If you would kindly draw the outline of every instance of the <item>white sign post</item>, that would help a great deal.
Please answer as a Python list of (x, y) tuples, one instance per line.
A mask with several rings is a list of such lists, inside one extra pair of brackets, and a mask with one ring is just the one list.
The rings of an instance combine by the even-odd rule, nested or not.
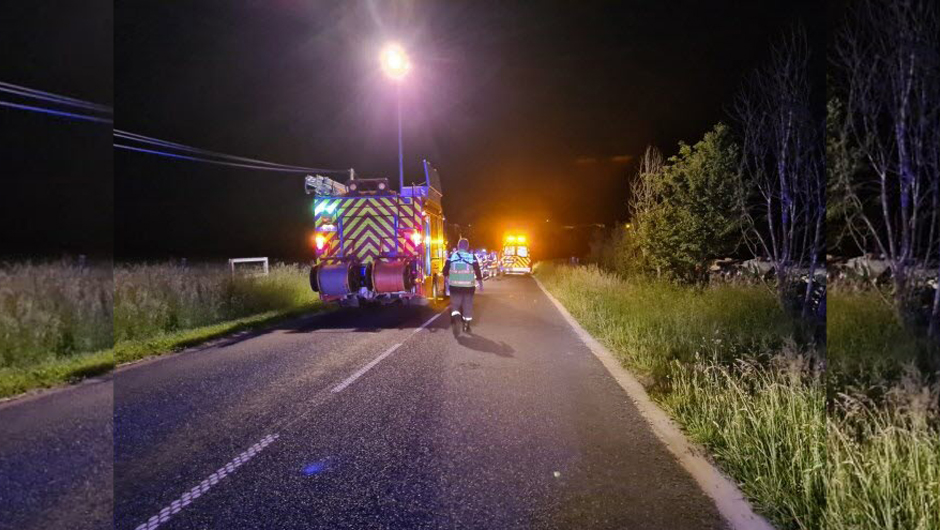
[(235, 271), (235, 265), (239, 263), (263, 263), (263, 275), (268, 275), (269, 271), (269, 262), (267, 257), (258, 257), (256, 258), (236, 258), (228, 260), (232, 275), (234, 275)]

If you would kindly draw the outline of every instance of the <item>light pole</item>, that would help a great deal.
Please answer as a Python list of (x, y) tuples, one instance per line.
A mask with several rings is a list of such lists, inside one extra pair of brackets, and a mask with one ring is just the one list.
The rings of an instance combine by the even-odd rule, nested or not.
[(407, 54), (404, 49), (399, 44), (393, 43), (389, 43), (383, 49), (380, 55), (380, 63), (385, 74), (396, 83), (398, 130), (399, 172), (399, 176), (400, 186), (399, 191), (403, 190), (404, 183), (403, 172), (403, 151), (402, 128), (402, 105), (401, 82), (411, 69), (411, 64)]

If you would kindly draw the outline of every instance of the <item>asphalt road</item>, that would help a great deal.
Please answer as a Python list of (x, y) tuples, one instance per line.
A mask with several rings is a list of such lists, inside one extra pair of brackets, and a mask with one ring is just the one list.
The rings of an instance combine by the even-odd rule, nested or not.
[(110, 378), (0, 407), (0, 529), (112, 528), (121, 529), (284, 529), (453, 528), (702, 529), (725, 528), (716, 508), (656, 438), (630, 400), (530, 278), (516, 277), (486, 283), (486, 292), (477, 296), (477, 321), (472, 335), (454, 339), (443, 316), (424, 327), (443, 307), (394, 307), (343, 311), (304, 318), (261, 333), (241, 335), (198, 349), (121, 369)]

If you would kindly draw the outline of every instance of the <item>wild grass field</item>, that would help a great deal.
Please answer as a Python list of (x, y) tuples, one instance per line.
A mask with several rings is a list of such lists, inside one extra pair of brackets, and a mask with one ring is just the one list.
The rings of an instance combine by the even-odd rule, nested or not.
[(240, 274), (232, 275), (226, 267), (209, 265), (182, 267), (165, 264), (118, 265), (114, 271), (114, 335), (117, 342), (140, 340), (163, 334), (200, 327), (276, 310), (285, 310), (308, 306), (317, 300), (308, 283), (308, 269), (292, 265), (276, 264), (271, 267), (268, 275)]
[(100, 263), (84, 267), (72, 261), (62, 260), (57, 262), (0, 264), (0, 397), (16, 394), (34, 387), (105, 372), (113, 367), (113, 285), (111, 263)]
[(287, 315), (318, 309), (318, 299), (309, 287), (306, 267), (278, 264), (272, 266), (268, 275), (232, 274), (227, 267), (220, 265), (179, 266), (174, 264), (102, 265), (82, 267), (66, 261), (37, 264), (12, 264), (0, 266), (0, 397), (106, 372), (119, 363), (193, 344), (234, 331), (262, 325)]
[[(624, 364), (638, 375), (653, 396), (684, 428), (691, 438), (707, 447), (717, 463), (735, 480), (757, 509), (782, 529), (940, 529), (940, 434), (937, 430), (937, 387), (927, 385), (923, 376), (903, 367), (904, 353), (893, 363), (875, 363), (876, 373), (897, 375), (891, 379), (882, 379), (884, 400), (868, 401), (858, 386), (873, 384), (872, 378), (858, 379), (853, 374), (869, 373), (869, 360), (880, 360), (879, 351), (905, 342), (899, 334), (885, 341), (879, 333), (893, 329), (882, 311), (858, 304), (859, 311), (842, 313), (842, 321), (828, 328), (828, 348), (839, 361), (830, 363), (823, 374), (816, 353), (789, 340), (796, 330), (776, 304), (773, 294), (762, 287), (719, 285), (703, 288), (682, 287), (640, 277), (625, 279), (592, 266), (571, 268), (540, 263), (536, 275), (584, 327), (619, 355)], [(856, 300), (837, 300), (829, 306), (830, 315)]]

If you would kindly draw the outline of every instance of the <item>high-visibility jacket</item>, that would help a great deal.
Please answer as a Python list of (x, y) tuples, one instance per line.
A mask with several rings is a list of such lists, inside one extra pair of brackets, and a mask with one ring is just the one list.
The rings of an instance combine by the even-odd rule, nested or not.
[(457, 250), (449, 257), (449, 275), (448, 284), (452, 287), (474, 287), (476, 278), (475, 275), (474, 266), (476, 259), (472, 253), (465, 251)]

